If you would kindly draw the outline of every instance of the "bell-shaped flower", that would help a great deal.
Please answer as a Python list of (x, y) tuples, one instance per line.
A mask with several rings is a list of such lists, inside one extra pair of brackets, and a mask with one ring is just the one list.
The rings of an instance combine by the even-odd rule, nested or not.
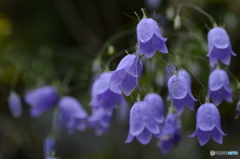
[(99, 136), (107, 132), (110, 126), (112, 118), (112, 112), (108, 113), (110, 112), (106, 113), (106, 111), (101, 107), (92, 107), (92, 114), (93, 115), (89, 116), (88, 121), (88, 125), (89, 127), (94, 129), (95, 130), (95, 134)]
[(166, 46), (165, 42), (167, 39), (162, 37), (159, 26), (158, 26), (157, 22), (150, 18), (143, 18), (139, 23), (137, 26), (137, 31), (138, 47), (136, 53), (143, 54), (147, 57), (145, 58), (150, 58), (154, 55), (156, 50), (163, 53), (168, 53), (168, 50)]
[(111, 113), (115, 107), (117, 107), (118, 104), (122, 105), (126, 105), (127, 104), (119, 88), (119, 85), (111, 86), (110, 88), (109, 83), (113, 73), (107, 72), (105, 73), (104, 73), (93, 83), (91, 93), (91, 101), (89, 104), (90, 106), (95, 107), (103, 107), (105, 111)]
[(22, 112), (22, 104), (20, 96), (16, 93), (15, 92), (11, 92), (9, 97), (8, 98), (8, 104), (11, 112), (14, 117), (17, 118), (21, 116)]
[(223, 64), (228, 65), (230, 64), (231, 56), (231, 55), (236, 56), (236, 55), (232, 50), (230, 40), (228, 35), (225, 29), (219, 27), (215, 27), (208, 32), (208, 52), (207, 56), (209, 57), (210, 61), (210, 65), (213, 66), (217, 63), (218, 60), (222, 62)]
[(166, 118), (165, 120), (163, 129), (160, 136), (159, 146), (161, 150), (164, 154), (169, 153), (172, 149), (173, 147), (179, 144), (182, 138), (181, 137), (181, 126), (179, 116), (175, 113), (169, 113)]
[(223, 99), (229, 102), (232, 102), (232, 91), (230, 85), (229, 78), (226, 72), (226, 71), (219, 69), (214, 69), (216, 70), (212, 71), (209, 77), (208, 85), (209, 89), (209, 95), (213, 103), (217, 106), (221, 103)]
[(66, 124), (67, 125), (69, 134), (72, 134), (75, 128), (76, 129), (82, 131), (86, 129), (87, 127), (87, 120), (88, 116), (86, 112), (78, 101), (74, 98), (69, 96), (64, 96), (59, 102), (59, 112), (62, 119)]
[(225, 136), (225, 135), (221, 128), (220, 119), (220, 114), (217, 108), (214, 104), (210, 103), (205, 103), (200, 106), (197, 112), (197, 116), (196, 120), (197, 124), (196, 123), (196, 128), (195, 132), (191, 135), (188, 137), (194, 137), (197, 135), (198, 140), (201, 146), (205, 145), (209, 140), (211, 136), (213, 139), (213, 140), (222, 145), (223, 135)]
[(163, 125), (164, 119), (164, 104), (161, 96), (155, 93), (150, 93), (145, 96), (144, 101), (147, 102), (147, 103), (152, 111), (153, 114), (152, 115), (156, 121), (158, 123), (159, 123), (160, 128), (161, 130)]
[(128, 136), (125, 142), (128, 143), (132, 141), (135, 136), (139, 142), (144, 145), (149, 143), (152, 137), (152, 134), (159, 138), (162, 124), (164, 119), (163, 114), (163, 104), (161, 99), (162, 98), (155, 94), (150, 94), (146, 96), (144, 101), (139, 101), (135, 103), (131, 109), (130, 114), (130, 129), (129, 131)]
[(194, 101), (196, 101), (196, 100), (193, 96), (191, 92), (191, 90), (189, 82), (183, 75), (178, 73), (179, 74), (171, 76), (169, 80), (168, 81), (168, 87), (170, 99), (173, 101), (174, 108), (175, 107), (178, 114), (179, 115), (181, 115), (184, 110), (184, 106), (187, 106), (189, 109), (194, 110)]
[(55, 154), (55, 142), (56, 142), (54, 138), (50, 137), (47, 137), (44, 142), (44, 157), (47, 158), (52, 156), (52, 154)]
[(135, 88), (137, 86), (139, 90), (140, 88), (139, 83), (139, 79), (142, 73), (142, 63), (139, 56), (138, 55), (131, 54), (127, 55), (126, 55), (121, 61), (115, 71), (112, 72), (112, 76), (110, 82), (110, 88), (114, 87), (119, 86), (118, 88), (120, 88), (125, 95), (129, 96)]
[(30, 112), (31, 116), (36, 117), (40, 115), (44, 112), (56, 105), (58, 103), (59, 99), (57, 92), (55, 88), (50, 86), (45, 86), (26, 93), (25, 98), (26, 103), (30, 105), (31, 107), (31, 108)]

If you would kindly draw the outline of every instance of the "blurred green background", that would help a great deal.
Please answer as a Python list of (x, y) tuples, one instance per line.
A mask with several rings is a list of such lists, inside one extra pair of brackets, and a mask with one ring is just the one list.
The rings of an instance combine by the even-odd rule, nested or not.
[[(109, 69), (114, 70), (124, 54), (124, 50), (134, 53), (137, 40), (135, 29), (139, 21), (134, 13), (135, 11), (142, 18), (141, 8), (145, 8), (149, 15), (159, 22), (164, 37), (168, 38), (167, 44), (170, 54), (166, 55), (158, 53), (151, 59), (144, 59), (144, 71), (140, 82), (143, 90), (143, 94), (153, 91), (161, 94), (165, 100), (167, 92), (164, 74), (165, 63), (160, 59), (163, 59), (171, 63), (182, 64), (198, 77), (206, 88), (209, 72), (207, 53), (207, 31), (212, 27), (207, 17), (190, 8), (181, 8), (182, 26), (180, 30), (174, 30), (171, 12), (175, 10), (180, 1), (170, 0), (159, 0), (153, 5), (149, 4), (151, 0), (57, 0), (0, 0), (0, 7), (0, 142), (0, 159), (43, 159), (43, 141), (49, 132), (52, 118), (53, 110), (49, 110), (38, 118), (29, 117), (29, 106), (23, 101), (23, 115), (17, 119), (13, 118), (9, 110), (7, 101), (14, 79), (14, 74), (19, 71), (14, 90), (23, 97), (27, 90), (46, 85), (52, 85), (59, 88), (59, 95), (71, 95), (78, 99), (90, 115), (91, 111), (88, 105), (90, 98), (90, 86), (95, 76), (103, 71), (108, 63)], [(156, 145), (157, 141), (154, 137), (148, 145), (142, 145), (135, 140), (128, 144), (124, 144), (128, 131), (128, 121), (118, 118), (119, 110), (115, 111), (112, 123), (108, 133), (98, 138), (91, 129), (81, 133), (77, 131), (70, 137), (64, 129), (57, 138), (57, 156), (62, 159), (153, 159), (157, 158), (176, 159), (182, 158), (189, 159), (213, 158), (209, 154), (210, 150), (221, 151), (238, 151), (239, 155), (230, 158), (240, 158), (240, 119), (235, 119), (235, 109), (238, 98), (235, 81), (230, 77), (234, 93), (232, 104), (224, 102), (218, 107), (221, 115), (222, 129), (228, 135), (223, 138), (223, 145), (216, 144), (212, 139), (205, 145), (201, 147), (196, 138), (189, 138), (188, 135), (195, 131), (195, 118), (196, 110), (203, 101), (206, 94), (196, 78), (193, 78), (193, 95), (199, 100), (195, 105), (195, 112), (186, 109), (182, 116), (182, 142), (167, 155), (163, 155)], [(239, 66), (240, 36), (239, 32), (240, 24), (240, 1), (234, 0), (189, 0), (184, 2), (193, 4), (204, 10), (216, 19), (218, 25), (223, 26), (227, 31), (231, 40), (233, 50), (238, 56), (232, 58), (231, 64), (227, 69), (240, 80), (240, 71)], [(136, 101), (136, 92), (131, 96), (127, 98), (130, 106)], [(214, 158), (226, 158), (231, 156), (216, 156)], [(101, 63), (95, 62), (100, 59), (93, 60), (101, 56)], [(110, 50), (110, 46), (114, 47), (113, 56)], [(166, 111), (168, 106), (166, 103)]]

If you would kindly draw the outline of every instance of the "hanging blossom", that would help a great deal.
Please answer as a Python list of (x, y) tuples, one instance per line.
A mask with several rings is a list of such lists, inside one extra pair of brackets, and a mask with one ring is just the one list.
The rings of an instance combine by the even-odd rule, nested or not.
[(152, 137), (152, 133), (154, 136), (159, 137), (164, 119), (164, 108), (163, 104), (162, 99), (159, 95), (152, 93), (154, 94), (149, 94), (145, 97), (144, 101), (139, 101), (135, 103), (131, 109), (130, 114), (130, 129), (128, 135), (128, 136), (125, 142), (128, 143), (132, 141), (135, 136), (139, 142), (144, 145), (149, 143)]
[(67, 125), (69, 134), (72, 134), (75, 128), (76, 129), (82, 131), (86, 129), (87, 127), (87, 120), (88, 116), (86, 112), (82, 107), (80, 103), (74, 98), (73, 97), (65, 96), (59, 102), (59, 109), (60, 115), (62, 119), (66, 124)]
[(176, 113), (169, 113), (166, 118), (165, 120), (163, 129), (160, 136), (159, 146), (161, 150), (164, 154), (169, 153), (173, 147), (179, 144), (182, 138), (181, 137), (181, 133), (180, 128), (181, 130), (181, 125), (179, 117)]
[(11, 92), (8, 98), (8, 104), (11, 112), (14, 117), (17, 118), (21, 116), (22, 112), (22, 104), (20, 96), (16, 93), (15, 92)]
[(220, 121), (220, 116), (219, 112), (217, 108), (214, 104), (210, 103), (205, 103), (200, 106), (197, 112), (197, 117), (196, 121), (197, 121), (196, 127), (196, 131), (191, 135), (188, 137), (195, 137), (197, 134), (198, 140), (201, 146), (205, 145), (209, 140), (211, 136), (213, 139), (213, 140), (220, 144), (222, 144), (222, 140), (223, 140), (222, 136), (225, 135), (223, 136), (227, 135), (222, 131)]
[(178, 73), (178, 74), (171, 76), (169, 80), (168, 81), (168, 87), (170, 99), (173, 101), (174, 108), (175, 107), (178, 114), (181, 115), (184, 110), (184, 106), (187, 106), (189, 109), (194, 110), (194, 101), (196, 101), (196, 100), (193, 96), (191, 92), (190, 84), (188, 80), (181, 74)]
[(30, 112), (31, 116), (35, 117), (39, 116), (43, 113), (57, 104), (59, 100), (59, 97), (55, 88), (50, 86), (45, 86), (26, 93), (25, 98), (26, 103), (30, 105), (31, 107), (31, 108)]
[(158, 25), (157, 22), (150, 18), (143, 18), (139, 23), (137, 26), (137, 31), (138, 47), (136, 53), (142, 54), (146, 56), (146, 58), (150, 58), (154, 55), (156, 50), (163, 53), (168, 53), (168, 50), (166, 46), (165, 42), (167, 39), (168, 38), (163, 38), (162, 36)]
[(50, 137), (47, 137), (44, 142), (44, 157), (47, 158), (51, 158), (52, 155), (55, 154), (55, 142), (56, 142), (54, 138)]
[(89, 104), (90, 106), (95, 107), (102, 107), (105, 111), (110, 113), (111, 114), (114, 108), (117, 107), (118, 104), (123, 105), (127, 105), (127, 104), (122, 94), (120, 88), (119, 90), (119, 85), (112, 85), (111, 87), (109, 86), (110, 80), (112, 76), (112, 73), (108, 72), (101, 74), (101, 76), (93, 83), (91, 93), (91, 101)]
[(221, 103), (223, 99), (229, 102), (232, 102), (232, 91), (230, 85), (229, 78), (226, 72), (226, 71), (219, 69), (214, 69), (216, 70), (212, 71), (209, 77), (209, 84), (208, 82), (209, 90), (209, 96), (210, 96), (213, 103), (217, 106)]
[(88, 121), (88, 125), (89, 127), (94, 129), (95, 130), (95, 134), (99, 136), (107, 132), (109, 128), (111, 123), (112, 115), (113, 111), (106, 113), (106, 111), (101, 107), (92, 107), (92, 114), (93, 115), (89, 116)]
[[(128, 54), (122, 59), (115, 71), (112, 72), (112, 76), (110, 82), (110, 88), (114, 87), (117, 88), (121, 89), (124, 94), (128, 96), (132, 93), (136, 86), (138, 89), (140, 89), (139, 83), (139, 79), (142, 73), (142, 67), (143, 69), (142, 63), (139, 56), (137, 55), (132, 54)], [(120, 86), (118, 87), (115, 86)]]
[(210, 65), (213, 66), (217, 63), (218, 60), (222, 62), (223, 64), (228, 65), (230, 64), (231, 59), (231, 55), (236, 56), (236, 55), (232, 50), (230, 40), (228, 35), (225, 29), (219, 27), (215, 27), (208, 32), (208, 52), (207, 56), (209, 57), (210, 61)]

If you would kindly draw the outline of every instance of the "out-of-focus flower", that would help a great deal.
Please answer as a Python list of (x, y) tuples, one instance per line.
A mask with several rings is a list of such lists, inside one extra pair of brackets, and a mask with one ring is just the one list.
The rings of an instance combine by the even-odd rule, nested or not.
[(44, 142), (44, 156), (45, 158), (49, 158), (50, 157), (51, 159), (51, 155), (55, 153), (55, 139), (51, 137), (47, 137)]
[(213, 66), (217, 63), (218, 60), (220, 60), (223, 64), (228, 65), (230, 64), (231, 56), (231, 55), (236, 56), (236, 55), (232, 50), (230, 40), (228, 35), (225, 29), (219, 27), (215, 27), (208, 32), (208, 52), (207, 56), (209, 57), (210, 61), (210, 65)]
[(174, 108), (175, 107), (178, 114), (179, 115), (181, 115), (184, 110), (184, 106), (187, 106), (189, 109), (194, 110), (194, 101), (196, 101), (196, 100), (193, 96), (191, 92), (190, 85), (189, 81), (181, 74), (177, 73), (179, 74), (171, 76), (168, 82), (168, 87), (170, 99), (173, 101)]
[(235, 119), (239, 118), (240, 112), (240, 95), (239, 97), (239, 101), (237, 102), (236, 109), (236, 114)]
[(174, 29), (177, 30), (181, 28), (181, 18), (178, 14), (174, 19)]
[(30, 112), (31, 116), (36, 117), (40, 115), (44, 112), (46, 111), (55, 105), (56, 105), (59, 100), (59, 98), (57, 92), (55, 88), (50, 86), (45, 86), (26, 93), (25, 98), (26, 103), (30, 105), (31, 107), (31, 108)]
[(122, 94), (120, 88), (119, 90), (119, 85), (114, 85), (110, 86), (110, 80), (112, 76), (112, 74), (113, 73), (107, 72), (105, 73), (104, 73), (93, 83), (91, 93), (91, 101), (89, 104), (90, 106), (95, 107), (102, 107), (105, 111), (110, 113), (111, 114), (113, 109), (119, 104), (121, 105), (125, 105), (127, 104)]
[(152, 93), (147, 95), (146, 96), (144, 100), (145, 101), (139, 101), (135, 103), (131, 109), (130, 114), (130, 129), (128, 135), (128, 136), (125, 142), (128, 143), (132, 141), (135, 136), (142, 145), (148, 144), (152, 137), (152, 133), (154, 136), (159, 137), (162, 126), (162, 124), (164, 120), (163, 111), (164, 109), (162, 100), (160, 96), (154, 93)]
[(155, 10), (159, 8), (162, 2), (162, 0), (145, 0), (145, 3), (148, 8), (152, 10)]
[(66, 124), (67, 125), (69, 134), (72, 134), (75, 128), (76, 129), (82, 131), (86, 129), (87, 127), (87, 118), (88, 116), (86, 112), (82, 107), (80, 103), (74, 98), (73, 97), (65, 96), (59, 102), (59, 109), (61, 117)]
[(214, 104), (210, 103), (205, 103), (200, 106), (197, 112), (197, 116), (196, 120), (197, 122), (196, 127), (196, 131), (191, 135), (188, 137), (195, 137), (197, 134), (198, 140), (201, 146), (205, 145), (209, 140), (211, 136), (213, 139), (213, 140), (220, 144), (222, 144), (222, 136), (225, 135), (221, 129), (220, 116), (219, 112), (217, 108)]
[[(111, 89), (112, 87), (121, 89), (124, 94), (128, 96), (130, 95), (135, 88), (136, 86), (140, 89), (139, 83), (139, 79), (142, 73), (142, 63), (139, 56), (132, 54), (128, 54), (130, 55), (126, 55), (121, 61), (115, 71), (112, 72), (112, 76), (109, 85)], [(120, 87), (115, 87), (118, 86)]]
[(11, 92), (8, 98), (8, 104), (11, 112), (14, 117), (17, 118), (21, 116), (22, 112), (22, 104), (20, 96), (16, 93), (15, 92)]
[(214, 69), (216, 70), (212, 71), (209, 77), (209, 84), (208, 82), (209, 90), (209, 96), (210, 96), (213, 103), (217, 106), (221, 103), (223, 99), (224, 99), (229, 102), (232, 102), (232, 91), (230, 85), (229, 78), (227, 74), (224, 70), (218, 69)]
[(162, 37), (159, 27), (157, 23), (157, 22), (150, 18), (143, 18), (139, 23), (137, 26), (137, 31), (138, 47), (136, 53), (142, 54), (146, 56), (147, 58), (151, 58), (155, 53), (156, 50), (163, 53), (168, 53), (168, 50), (166, 46), (165, 42), (167, 39)]
[(181, 137), (181, 131), (180, 133), (181, 126), (179, 116), (175, 113), (169, 113), (166, 118), (165, 120), (163, 129), (160, 136), (159, 146), (161, 150), (164, 154), (169, 153), (174, 146), (178, 145), (182, 138)]
[(89, 116), (88, 121), (88, 125), (90, 128), (94, 128), (96, 135), (100, 136), (101, 135), (107, 132), (110, 126), (111, 121), (112, 117), (112, 111), (107, 113), (106, 112), (102, 107), (92, 107), (92, 114), (93, 115)]

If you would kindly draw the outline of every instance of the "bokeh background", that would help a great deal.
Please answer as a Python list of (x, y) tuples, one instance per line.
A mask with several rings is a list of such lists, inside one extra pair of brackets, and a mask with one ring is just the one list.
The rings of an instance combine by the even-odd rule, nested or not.
[[(239, 67), (240, 37), (239, 31), (240, 25), (240, 0), (191, 0), (185, 1), (163, 0), (40, 0), (0, 0), (0, 7), (0, 144), (0, 159), (43, 159), (43, 142), (49, 132), (53, 113), (53, 108), (37, 118), (32, 118), (29, 114), (29, 107), (24, 101), (24, 94), (28, 90), (47, 85), (57, 86), (60, 95), (69, 95), (78, 99), (90, 115), (92, 111), (88, 105), (90, 98), (90, 86), (96, 76), (107, 68), (113, 71), (125, 53), (125, 49), (130, 53), (134, 52), (137, 40), (135, 31), (138, 19), (134, 11), (142, 18), (141, 8), (145, 8), (149, 16), (154, 18), (159, 23), (164, 37), (168, 38), (167, 44), (170, 54), (166, 55), (158, 53), (151, 59), (143, 59), (144, 65), (144, 71), (140, 82), (144, 94), (154, 91), (161, 94), (164, 99), (167, 95), (166, 82), (164, 69), (166, 65), (162, 59), (170, 63), (174, 63), (178, 66), (183, 65), (197, 77), (207, 89), (208, 76), (210, 71), (207, 56), (207, 32), (212, 26), (207, 17), (193, 9), (183, 7), (180, 13), (182, 22), (181, 29), (175, 30), (173, 26), (174, 13), (179, 2), (184, 2), (196, 5), (216, 19), (218, 25), (223, 26), (227, 31), (232, 43), (232, 49), (238, 56), (232, 58), (230, 67), (223, 67), (231, 72), (240, 81), (240, 71)], [(187, 137), (195, 131), (195, 117), (197, 108), (203, 103), (206, 93), (196, 78), (193, 75), (193, 94), (199, 100), (195, 105), (195, 111), (185, 110), (181, 117), (182, 123), (182, 142), (167, 155), (163, 155), (157, 145), (157, 141), (154, 137), (148, 145), (142, 145), (135, 140), (128, 144), (124, 144), (128, 131), (128, 111), (123, 112), (120, 108), (115, 111), (109, 132), (101, 136), (96, 136), (93, 130), (89, 129), (83, 132), (76, 131), (73, 135), (69, 136), (66, 129), (62, 130), (57, 138), (57, 156), (62, 159), (153, 159), (157, 158), (176, 159), (181, 158), (190, 159), (213, 158), (209, 154), (210, 150), (221, 151), (238, 151), (239, 156), (214, 156), (214, 158), (240, 158), (240, 119), (235, 119), (235, 109), (238, 98), (235, 80), (230, 77), (234, 93), (232, 104), (224, 102), (218, 107), (221, 115), (222, 130), (228, 135), (224, 137), (223, 145), (219, 145), (211, 139), (206, 145), (201, 147), (196, 138)], [(10, 91), (12, 87), (22, 97), (23, 107), (23, 115), (19, 118), (15, 118), (11, 115), (7, 101)], [(137, 98), (136, 92), (131, 96), (127, 98), (130, 107)], [(169, 105), (166, 101), (166, 112)], [(15, 80), (16, 72), (20, 72)]]

